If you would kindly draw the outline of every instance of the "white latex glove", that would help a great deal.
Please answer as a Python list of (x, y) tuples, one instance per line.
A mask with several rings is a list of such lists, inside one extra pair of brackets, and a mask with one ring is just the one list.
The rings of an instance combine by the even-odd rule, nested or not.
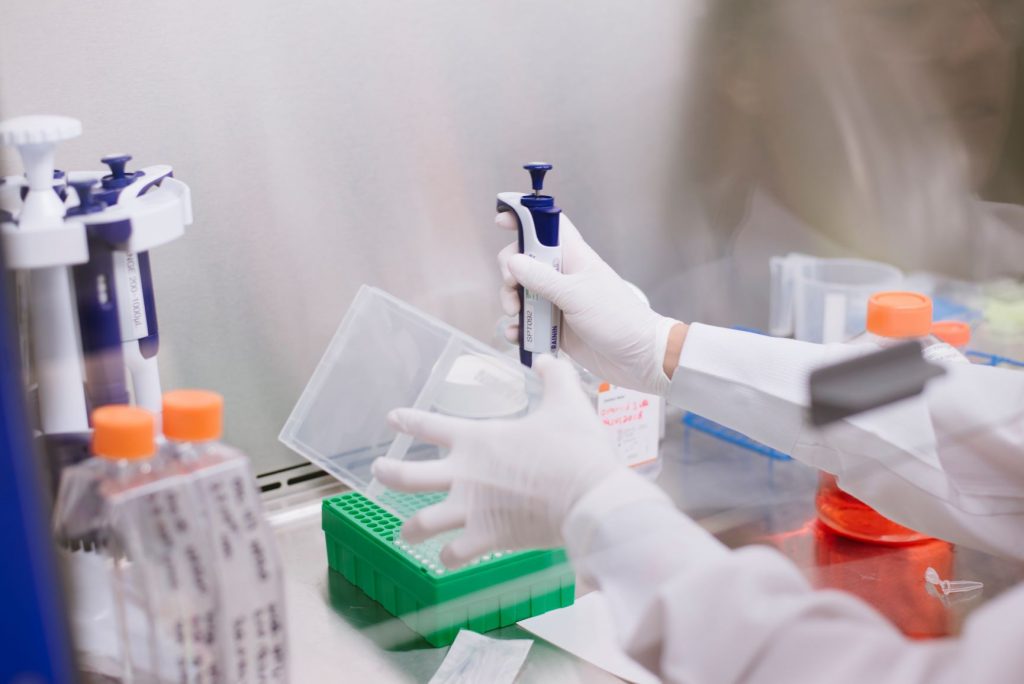
[(389, 489), (412, 492), (449, 490), (449, 496), (442, 502), (421, 510), (402, 525), (402, 537), (416, 544), (444, 532), (464, 527), (464, 532), (442, 549), (441, 560), (447, 567), (459, 567), (489, 551), (561, 547), (562, 526), (574, 503), (607, 478), (618, 473), (633, 476), (616, 461), (610, 441), (581, 385), (577, 374), (569, 363), (546, 355), (537, 357), (534, 367), (544, 384), (544, 396), (538, 408), (522, 419), (475, 421), (410, 409), (396, 409), (388, 416), (393, 428), (425, 441), (451, 449), (448, 457), (435, 461), (407, 462), (380, 458), (373, 463), (373, 475)]
[[(563, 213), (560, 220), (560, 241), (562, 248), (562, 273), (519, 253), (516, 241), (503, 249), (498, 256), (503, 283), (500, 295), (503, 310), (510, 316), (518, 316), (521, 304), (516, 287), (520, 284), (554, 303), (563, 313), (562, 350), (602, 380), (618, 385), (662, 396), (666, 394), (670, 381), (663, 368), (665, 352), (670, 331), (678, 322), (657, 314), (639, 298), (627, 283), (587, 245), (569, 218)], [(516, 220), (511, 213), (499, 213), (494, 222), (500, 227), (516, 231)], [(519, 327), (516, 321), (505, 332), (510, 342), (518, 341)]]

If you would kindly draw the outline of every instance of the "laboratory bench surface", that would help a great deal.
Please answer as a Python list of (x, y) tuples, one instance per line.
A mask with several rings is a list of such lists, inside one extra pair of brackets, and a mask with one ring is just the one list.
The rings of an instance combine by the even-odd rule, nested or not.
[[(817, 522), (813, 509), (818, 473), (794, 461), (780, 460), (725, 443), (681, 424), (679, 413), (670, 412), (661, 451), (662, 467), (657, 482), (683, 510), (731, 547), (754, 543), (773, 545), (793, 560), (815, 587), (842, 589), (856, 594), (883, 612), (906, 633), (917, 638), (957, 634), (968, 614), (1024, 578), (1024, 565), (938, 542), (899, 547), (856, 543), (833, 534)], [(286, 571), (293, 682), (335, 681), (428, 682), (448, 651), (432, 647), (338, 574), (328, 570), (324, 538), (320, 526), (320, 499), (342, 490), (333, 482), (271, 504), (271, 514)], [(535, 642), (517, 682), (617, 682), (621, 680), (513, 626), (487, 633), (494, 638), (532, 638)], [(924, 567), (935, 567), (943, 578), (984, 582), (984, 592), (958, 602), (947, 602), (928, 594), (923, 578)], [(578, 595), (589, 589), (578, 585)]]

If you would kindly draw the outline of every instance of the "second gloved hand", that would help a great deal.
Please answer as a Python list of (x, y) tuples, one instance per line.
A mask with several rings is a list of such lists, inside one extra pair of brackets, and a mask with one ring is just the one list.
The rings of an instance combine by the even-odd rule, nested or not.
[(449, 496), (440, 503), (421, 510), (404, 524), (401, 535), (414, 544), (447, 531), (464, 528), (463, 533), (442, 549), (441, 560), (447, 567), (458, 567), (489, 551), (556, 547), (562, 545), (562, 525), (576, 502), (608, 477), (618, 474), (636, 478), (616, 461), (609, 438), (579, 383), (579, 377), (569, 363), (544, 355), (535, 361), (535, 369), (544, 382), (544, 395), (540, 406), (524, 419), (475, 421), (410, 409), (396, 409), (388, 418), (395, 429), (451, 450), (446, 458), (434, 461), (410, 462), (379, 459), (373, 463), (373, 475), (388, 488), (408, 492), (449, 490)]
[[(501, 299), (504, 312), (510, 316), (518, 315), (521, 305), (516, 287), (520, 285), (553, 302), (563, 313), (562, 349), (578, 362), (604, 381), (658, 395), (665, 395), (670, 381), (664, 370), (664, 360), (669, 333), (678, 322), (655, 313), (633, 290), (582, 238), (570, 219), (563, 212), (560, 224), (560, 241), (562, 248), (562, 273), (519, 253), (517, 242), (500, 251), (498, 258), (503, 280)], [(516, 221), (512, 214), (498, 214), (496, 222), (500, 227), (516, 230)], [(510, 342), (518, 339), (518, 324), (506, 332)]]

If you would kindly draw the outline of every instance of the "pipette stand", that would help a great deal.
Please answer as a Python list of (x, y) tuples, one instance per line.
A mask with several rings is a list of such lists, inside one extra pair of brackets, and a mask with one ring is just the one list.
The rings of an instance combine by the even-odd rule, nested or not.
[[(124, 380), (124, 368), (130, 374), (136, 403), (160, 415), (161, 392), (156, 357), (158, 341), (148, 250), (179, 238), (192, 220), (189, 186), (173, 178), (171, 166), (151, 166), (127, 175), (124, 170), (127, 156), (105, 158), (112, 173), (82, 172), (65, 174), (53, 171), (56, 143), (81, 135), (80, 121), (56, 116), (24, 116), (0, 123), (0, 143), (18, 147), (26, 175), (4, 178), (0, 184), (0, 234), (7, 268), (27, 274), (27, 320), (40, 436), (44, 443), (52, 485), (63, 467), (88, 456), (89, 410), (108, 403), (124, 403), (129, 397)], [(134, 262), (135, 272), (126, 278), (117, 263)], [(120, 322), (133, 319), (140, 324), (128, 332)], [(89, 186), (100, 180), (103, 188), (94, 195)], [(67, 193), (67, 184), (74, 186), (77, 193)]]

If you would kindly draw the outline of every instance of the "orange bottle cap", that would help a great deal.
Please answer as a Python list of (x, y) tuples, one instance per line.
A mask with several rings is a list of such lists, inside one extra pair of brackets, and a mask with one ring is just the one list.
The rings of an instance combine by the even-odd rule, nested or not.
[(964, 348), (969, 344), (971, 337), (971, 329), (969, 324), (959, 321), (940, 321), (933, 324), (931, 330), (931, 334), (942, 341), (959, 348)]
[(900, 338), (923, 337), (930, 333), (932, 322), (932, 303), (929, 297), (919, 293), (899, 291), (877, 293), (871, 296), (868, 302), (867, 319), (867, 332), (884, 337)]
[(108, 459), (144, 459), (153, 456), (156, 450), (155, 439), (155, 418), (151, 413), (141, 408), (124, 405), (109, 405), (94, 410), (91, 415), (93, 427), (92, 450), (95, 455)]
[(179, 441), (206, 441), (220, 439), (222, 432), (223, 397), (216, 392), (193, 389), (183, 389), (165, 393), (163, 397), (163, 433), (169, 439)]

